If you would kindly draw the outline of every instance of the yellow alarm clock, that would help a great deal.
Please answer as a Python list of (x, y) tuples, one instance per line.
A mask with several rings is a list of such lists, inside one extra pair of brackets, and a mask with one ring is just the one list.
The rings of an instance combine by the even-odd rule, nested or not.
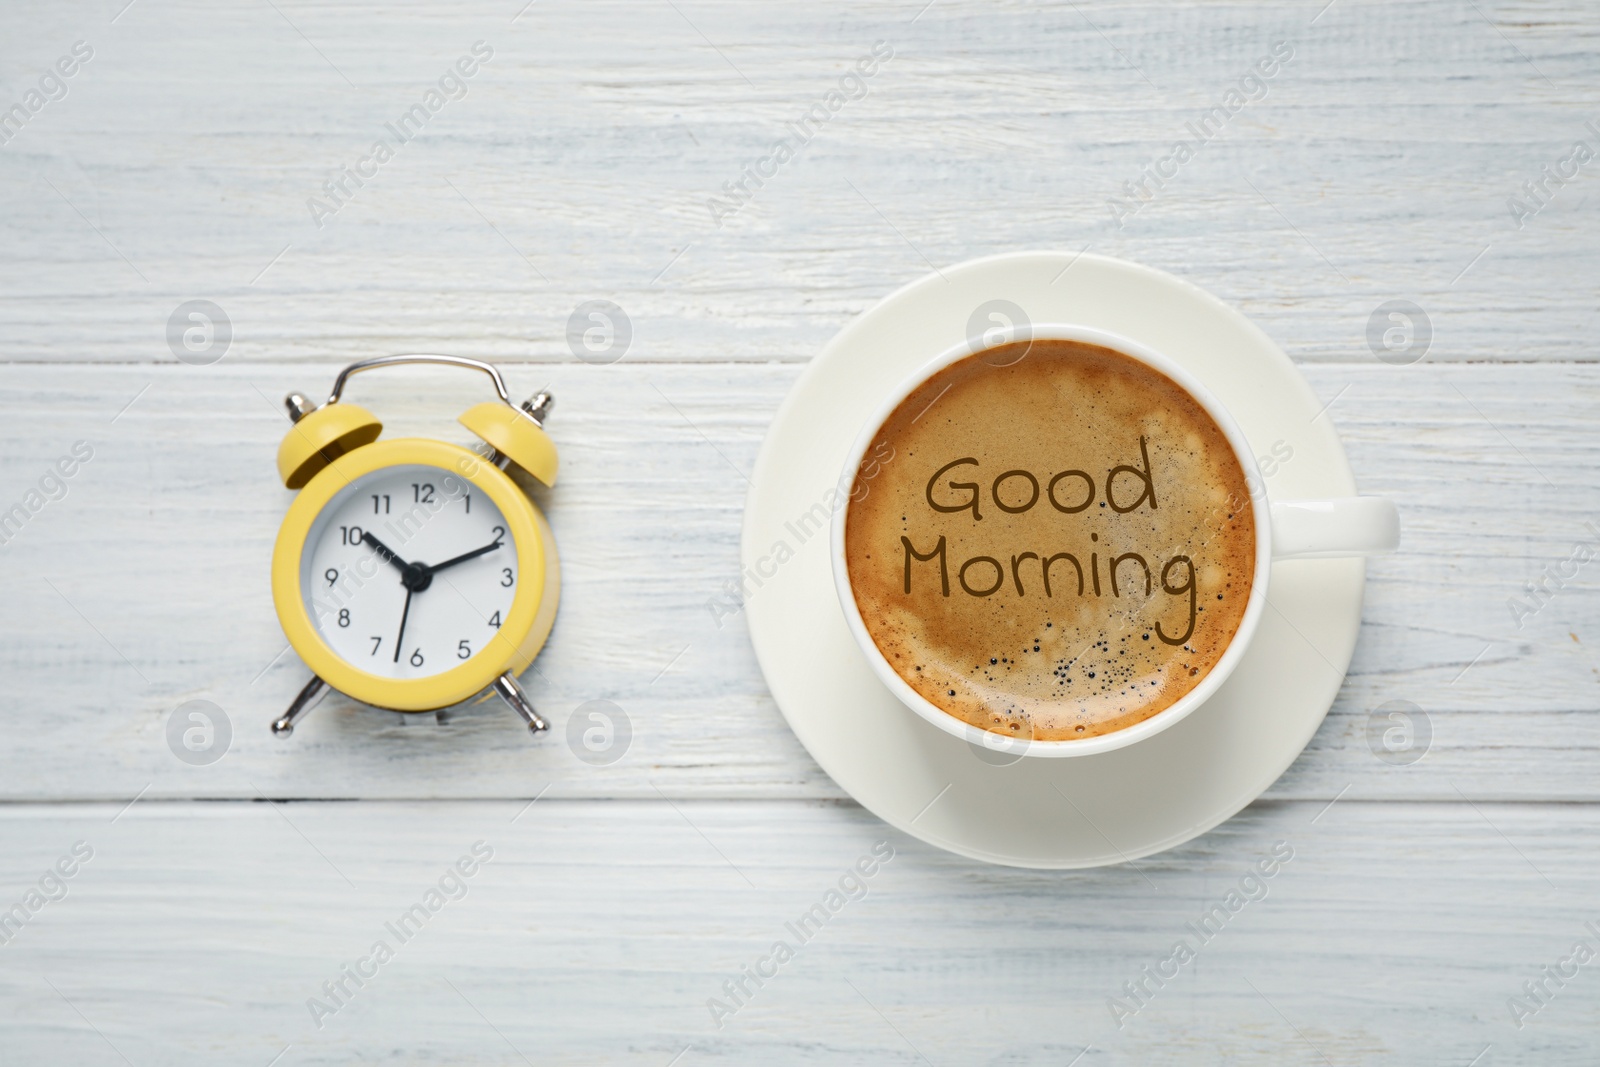
[[(281, 526), (272, 560), (272, 594), (284, 634), (314, 676), (271, 729), (285, 737), (330, 687), (369, 705), (402, 712), (435, 711), (493, 689), (535, 733), (548, 728), (516, 680), (547, 641), (560, 599), (558, 561), (551, 529), (538, 507), (506, 472), (512, 464), (547, 486), (555, 485), (558, 453), (542, 426), (554, 402), (547, 392), (514, 406), (499, 371), (488, 363), (456, 356), (409, 354), (359, 360), (340, 371), (328, 401), (318, 408), (296, 393), (284, 401), (294, 424), (278, 449), (277, 466), (285, 487), (299, 491)], [(383, 426), (369, 411), (340, 399), (351, 375), (376, 368), (420, 362), (476, 369), (490, 376), (499, 399), (477, 404), (458, 419), (488, 446), (487, 455), (444, 441), (414, 437), (377, 441)]]

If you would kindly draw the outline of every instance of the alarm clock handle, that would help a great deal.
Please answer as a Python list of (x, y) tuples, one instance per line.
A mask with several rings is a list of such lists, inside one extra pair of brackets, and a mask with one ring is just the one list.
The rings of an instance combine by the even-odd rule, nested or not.
[(292, 735), (296, 723), (313, 708), (328, 689), (328, 684), (320, 677), (314, 675), (293, 701), (283, 716), (272, 724), (272, 731), (275, 736), (286, 737)]
[(379, 367), (407, 364), (430, 364), (454, 366), (477, 370), (488, 375), (500, 400), (508, 405), (512, 405), (504, 380), (496, 367), (483, 361), (459, 356), (423, 353), (411, 353), (373, 357), (357, 361), (344, 368), (337, 377), (328, 404), (334, 404), (339, 402), (347, 382), (355, 374)]
[(508, 671), (495, 680), (492, 688), (526, 723), (530, 732), (537, 734), (548, 729), (548, 724), (538, 713), (522, 689), (512, 672)]

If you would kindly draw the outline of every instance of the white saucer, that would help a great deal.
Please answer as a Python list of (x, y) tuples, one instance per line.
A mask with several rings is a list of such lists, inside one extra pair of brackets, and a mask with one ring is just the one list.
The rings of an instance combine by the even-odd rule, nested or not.
[(1338, 692), (1358, 635), (1365, 570), (1362, 560), (1316, 560), (1275, 563), (1268, 609), (1248, 653), (1218, 694), (1187, 718), (1148, 740), (1105, 754), (1063, 759), (1020, 758), (987, 751), (944, 733), (902, 705), (875, 676), (848, 631), (830, 573), (827, 522), (816, 528), (814, 505), (829, 502), (851, 443), (881, 398), (918, 367), (967, 336), (972, 312), (990, 300), (1009, 300), (1035, 322), (1081, 323), (1132, 337), (1167, 355), (1199, 377), (1235, 416), (1258, 456), (1293, 453), (1265, 483), (1272, 499), (1316, 499), (1356, 494), (1350, 467), (1321, 403), (1281, 349), (1242, 315), (1174, 275), (1091, 254), (1036, 252), (982, 258), (929, 275), (892, 294), (844, 328), (809, 365), (777, 413), (760, 453), (745, 511), (741, 562), (753, 579), (746, 612), (752, 642), (774, 698), (797, 736), (823, 769), (862, 805), (898, 829), (952, 852), (989, 862), (1033, 868), (1082, 868), (1127, 861), (1183, 843), (1226, 820), (1262, 793), (1308, 744)]

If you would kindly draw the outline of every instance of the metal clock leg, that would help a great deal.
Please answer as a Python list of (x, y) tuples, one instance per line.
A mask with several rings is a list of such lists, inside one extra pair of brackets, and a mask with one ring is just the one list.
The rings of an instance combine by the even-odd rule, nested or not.
[(526, 723), (530, 731), (536, 734), (548, 729), (548, 724), (538, 713), (512, 673), (508, 671), (493, 682), (493, 689)]
[(271, 725), (274, 736), (285, 737), (292, 735), (296, 722), (311, 710), (328, 689), (327, 682), (314, 675), (293, 701), (283, 716)]

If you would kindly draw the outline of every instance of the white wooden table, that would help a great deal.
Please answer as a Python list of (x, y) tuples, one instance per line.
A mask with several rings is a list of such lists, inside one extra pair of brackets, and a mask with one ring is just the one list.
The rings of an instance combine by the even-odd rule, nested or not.
[[(0, 510), (30, 509), (0, 552), (0, 906), (38, 904), (0, 947), (0, 1061), (99, 1064), (926, 1062), (937, 1064), (1594, 1064), (1600, 1044), (1600, 963), (1563, 963), (1581, 939), (1600, 952), (1600, 606), (1573, 546), (1600, 541), (1595, 182), (1572, 143), (1600, 152), (1600, 16), (1591, 5), (1514, 2), (997, 5), (952, 1), (762, 6), (705, 1), (318, 6), (297, 0), (97, 0), (0, 8), (0, 105), (23, 104), (0, 153)], [(973, 865), (894, 833), (852, 803), (802, 751), (765, 690), (740, 617), (712, 610), (735, 575), (745, 479), (771, 414), (807, 359), (852, 316), (932, 265), (1034, 246), (1094, 250), (1168, 269), (1242, 308), (1299, 362), (1342, 433), (1362, 488), (1401, 501), (1406, 544), (1370, 568), (1365, 628), (1348, 681), (1315, 741), (1265, 797), (1213, 833), (1135, 866), (1046, 874)], [(266, 729), (308, 675), (281, 637), (267, 586), (269, 548), (290, 496), (273, 478), (285, 391), (321, 392), (344, 361), (410, 349), (500, 360), (518, 393), (551, 387), (564, 479), (547, 503), (564, 555), (565, 595), (554, 638), (525, 681), (556, 727), (535, 744), (496, 703), (433, 720), (326, 702), (287, 743)], [(359, 383), (393, 432), (447, 435), (482, 384), (422, 369)], [(893, 51), (812, 137), (732, 214), (708, 209), (879, 41)], [(1160, 988), (1143, 975), (1279, 841), (1294, 859)], [(772, 944), (881, 841), (894, 857), (758, 988)], [(1143, 176), (1280, 41), (1294, 55), (1160, 185)], [(198, 698), (221, 706), (233, 731), (225, 756), (206, 766), (179, 761), (166, 739), (173, 709)], [(599, 298), (626, 310), (633, 338), (615, 363), (576, 360), (565, 327), (575, 306)], [(594, 698), (624, 709), (633, 738), (617, 762), (591, 767), (566, 743), (566, 720)], [(1375, 358), (1368, 319), (1391, 299), (1420, 305), (1433, 331), (1424, 360), (1402, 367)], [(217, 362), (180, 362), (167, 338), (169, 317), (188, 300), (213, 300), (232, 328)], [(493, 52), (381, 167), (370, 147), (480, 40)], [(1376, 709), (1398, 699), (1420, 707), (1414, 762), (1379, 759), (1368, 736)], [(403, 943), (388, 927), (443, 880), (451, 895)], [(79, 440), (93, 452), (71, 477), (28, 496)], [(1539, 611), (1516, 617), (1525, 584), (1561, 573)], [(80, 40), (93, 57), (39, 86)], [(447, 878), (475, 845), (493, 859)]]

